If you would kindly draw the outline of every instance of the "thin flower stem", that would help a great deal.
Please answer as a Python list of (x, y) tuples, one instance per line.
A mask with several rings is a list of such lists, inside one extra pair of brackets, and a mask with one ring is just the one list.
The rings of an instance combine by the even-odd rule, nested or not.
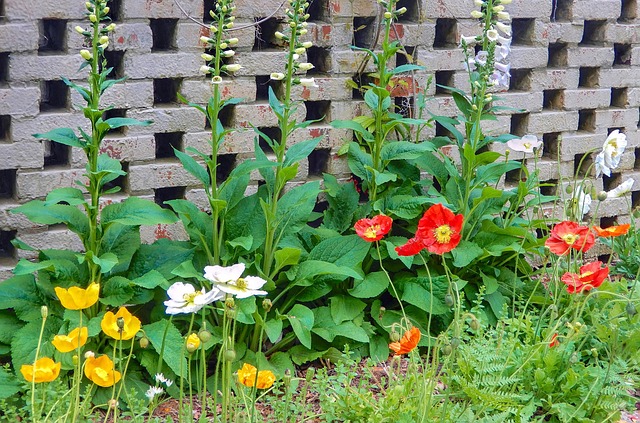
[[(380, 242), (376, 241), (376, 248), (381, 269), (385, 274), (389, 281), (390, 285), (392, 288), (393, 292), (399, 303), (403, 318), (407, 327), (410, 323), (405, 312), (401, 298), (400, 298), (393, 282), (390, 276), (384, 267), (383, 264), (380, 252), (379, 243)], [(410, 329), (409, 327), (406, 329)]]
[(36, 423), (39, 419), (39, 415), (36, 415), (35, 396), (36, 389), (35, 388), (35, 379), (37, 371), (36, 365), (40, 351), (47, 315), (46, 313), (42, 313), (42, 322), (39, 335), (33, 366), (31, 385), (31, 398), (32, 414), (33, 422)]

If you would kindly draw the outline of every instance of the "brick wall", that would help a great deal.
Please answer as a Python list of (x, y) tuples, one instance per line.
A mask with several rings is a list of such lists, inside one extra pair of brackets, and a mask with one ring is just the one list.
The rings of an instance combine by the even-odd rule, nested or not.
[[(630, 143), (616, 174), (597, 182), (599, 189), (610, 189), (629, 176), (637, 181), (631, 202), (640, 206), (640, 155), (638, 125), (640, 101), (640, 54), (637, 0), (515, 0), (507, 8), (513, 18), (512, 76), (509, 90), (501, 95), (503, 105), (519, 109), (501, 114), (489, 130), (519, 134), (533, 133), (544, 140), (544, 155), (539, 164), (543, 180), (556, 182), (562, 177), (573, 177), (578, 162), (587, 151), (600, 147), (609, 130), (623, 129)], [(82, 102), (60, 80), (61, 75), (81, 82), (86, 74), (78, 72), (82, 39), (72, 28), (83, 22), (84, 2), (77, 0), (0, 0), (0, 280), (6, 279), (17, 259), (29, 253), (14, 250), (9, 241), (17, 236), (36, 247), (79, 247), (79, 240), (62, 228), (38, 226), (8, 211), (24, 202), (43, 197), (53, 188), (70, 185), (83, 174), (83, 152), (35, 140), (31, 134), (62, 126), (77, 127), (87, 124), (73, 106)], [(175, 101), (177, 92), (198, 103), (208, 98), (208, 82), (199, 74), (202, 27), (184, 16), (173, 0), (111, 0), (111, 14), (118, 26), (106, 58), (118, 76), (128, 76), (127, 83), (114, 86), (103, 102), (114, 107), (109, 116), (123, 116), (154, 120), (153, 126), (132, 128), (110, 134), (103, 150), (124, 163), (128, 176), (117, 181), (124, 195), (137, 195), (160, 201), (184, 197), (201, 204), (204, 197), (193, 178), (183, 170), (172, 153), (171, 146), (181, 149), (192, 146), (206, 150), (207, 132), (202, 114)], [(303, 101), (299, 117), (326, 118), (296, 136), (298, 140), (322, 134), (325, 138), (301, 169), (300, 180), (319, 178), (324, 171), (346, 177), (346, 165), (334, 156), (347, 132), (329, 127), (331, 119), (353, 117), (360, 109), (361, 99), (346, 83), (359, 69), (363, 56), (349, 48), (353, 44), (369, 48), (376, 36), (376, 0), (312, 0), (309, 36), (315, 45), (308, 54), (319, 89), (298, 89), (293, 95)], [(283, 68), (284, 56), (272, 36), (284, 14), (281, 9), (255, 29), (248, 24), (272, 14), (281, 5), (281, 0), (237, 0), (237, 34), (240, 41), (235, 59), (244, 67), (224, 89), (225, 95), (244, 98), (244, 102), (224, 114), (225, 124), (245, 129), (249, 122), (268, 131), (276, 122), (267, 107), (268, 74)], [(465, 88), (467, 77), (461, 66), (462, 54), (456, 47), (459, 34), (472, 35), (479, 29), (469, 16), (472, 0), (400, 0), (408, 10), (393, 32), (426, 70), (416, 75), (415, 87), (422, 90), (429, 75), (437, 83)], [(246, 129), (228, 137), (220, 163), (228, 168), (252, 152), (254, 133)], [(426, 91), (435, 98), (428, 105), (435, 114), (456, 115), (455, 104), (433, 83)], [(198, 21), (206, 19), (213, 0), (180, 0), (180, 4)], [(625, 199), (615, 199), (598, 211), (604, 225), (628, 210)], [(143, 228), (144, 239), (181, 236), (179, 227)], [(395, 102), (400, 106), (409, 102), (400, 96)]]

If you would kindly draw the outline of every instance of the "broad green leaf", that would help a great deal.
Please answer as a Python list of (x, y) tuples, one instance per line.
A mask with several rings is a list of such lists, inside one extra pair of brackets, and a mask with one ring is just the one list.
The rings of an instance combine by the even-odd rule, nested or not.
[(372, 172), (374, 176), (375, 182), (378, 186), (380, 186), (388, 182), (393, 182), (397, 180), (398, 175), (392, 172), (385, 171), (383, 172), (379, 172), (376, 170), (372, 168), (366, 168), (371, 172)]
[(13, 313), (0, 313), (0, 342), (6, 344), (10, 344), (15, 333), (24, 323), (19, 320)]
[(32, 222), (42, 224), (51, 225), (63, 223), (71, 230), (83, 238), (87, 236), (89, 228), (89, 221), (86, 215), (75, 206), (59, 204), (47, 205), (42, 201), (38, 200), (33, 200), (16, 208), (11, 210), (12, 213), (21, 213), (28, 217)]
[(341, 336), (350, 339), (352, 339), (358, 342), (367, 343), (369, 342), (369, 337), (364, 329), (351, 321), (346, 321), (338, 325), (333, 328), (333, 331), (336, 336)]
[(295, 304), (287, 315), (287, 319), (288, 319), (294, 332), (301, 343), (301, 344), (310, 349), (311, 347), (311, 329), (314, 323), (314, 316), (312, 311), (308, 308), (300, 304)]
[(370, 178), (367, 168), (373, 168), (373, 161), (371, 155), (362, 150), (360, 146), (354, 142), (349, 143), (348, 162), (349, 167), (354, 174), (360, 178), (366, 181)]
[(377, 297), (383, 293), (387, 288), (389, 284), (389, 280), (384, 272), (376, 272), (368, 273), (363, 280), (354, 280), (354, 287), (348, 290), (350, 295), (357, 298), (372, 298)]
[(398, 66), (391, 71), (391, 73), (395, 75), (396, 74), (412, 71), (425, 69), (425, 67), (419, 65), (411, 64), (407, 63), (409, 64), (405, 64)]
[(358, 299), (347, 296), (335, 296), (330, 299), (330, 308), (333, 321), (337, 324), (347, 321), (351, 321), (357, 317), (362, 312), (366, 306), (366, 304)]
[(448, 310), (445, 304), (443, 304), (440, 300), (436, 298), (426, 289), (416, 282), (405, 281), (402, 296), (402, 300), (419, 308), (428, 313), (430, 312), (435, 315), (446, 313)]
[(359, 268), (362, 262), (368, 253), (372, 244), (364, 241), (356, 234), (344, 236), (334, 237), (325, 240), (316, 245), (310, 253), (309, 259), (325, 261), (331, 263), (342, 266), (347, 266), (353, 268)]
[[(33, 364), (37, 348), (42, 325), (42, 318), (32, 321), (16, 331), (11, 344), (12, 362), (14, 368), (19, 369), (24, 364)], [(63, 323), (60, 318), (50, 313), (44, 326), (42, 340), (51, 340), (58, 332)], [(39, 358), (53, 355), (55, 349), (50, 342), (42, 342), (39, 353)]]
[(283, 320), (275, 318), (277, 319), (270, 319), (265, 322), (265, 332), (270, 342), (276, 343), (282, 334), (283, 324)]
[(82, 191), (76, 188), (67, 187), (55, 189), (48, 194), (46, 198), (45, 205), (51, 205), (60, 203), (64, 202), (72, 206), (87, 204)]
[(108, 273), (118, 262), (118, 257), (114, 254), (110, 252), (105, 253), (99, 257), (93, 256), (92, 260), (96, 265), (100, 266), (101, 273)]
[(253, 236), (253, 244), (250, 251), (256, 250), (264, 242), (265, 236), (265, 226), (262, 224), (257, 225), (247, 224), (247, 222), (264, 222), (264, 213), (259, 204), (259, 199), (257, 195), (252, 195), (242, 199), (235, 208), (229, 210), (226, 221), (227, 227), (227, 238), (232, 240), (242, 237), (249, 236)]
[(352, 120), (336, 120), (330, 123), (335, 128), (346, 129), (350, 129), (361, 136), (361, 137), (367, 141), (373, 141), (374, 139), (373, 134), (367, 130), (359, 123)]
[(193, 251), (188, 243), (168, 240), (163, 238), (150, 245), (142, 244), (132, 261), (129, 270), (128, 279), (135, 279), (146, 274), (151, 270), (155, 270), (162, 274), (165, 278), (170, 279), (174, 276), (170, 273), (183, 262), (192, 259)]
[(117, 160), (112, 158), (106, 154), (100, 154), (97, 159), (97, 167), (95, 172), (91, 172), (88, 163), (86, 168), (88, 173), (92, 174), (97, 175), (100, 180), (100, 187), (102, 187), (106, 184), (118, 178), (118, 177), (126, 175), (126, 172), (122, 170), (122, 164)]
[(424, 196), (397, 195), (389, 197), (386, 203), (386, 209), (388, 213), (393, 214), (404, 219), (412, 219), (424, 213), (426, 206), (437, 202), (437, 199)]
[(356, 279), (361, 279), (360, 274), (350, 267), (344, 266), (339, 266), (333, 263), (316, 260), (304, 260), (298, 267), (298, 272), (295, 279), (299, 282), (298, 285), (304, 286), (307, 284), (311, 284), (311, 282), (304, 283), (303, 280), (310, 280), (316, 276), (327, 275), (336, 275), (346, 277), (352, 277)]
[(40, 308), (44, 303), (40, 295), (33, 275), (23, 275), (15, 276), (0, 283), (0, 309), (3, 310), (12, 308), (15, 312), (18, 318), (24, 321), (31, 321), (40, 318)]
[(269, 104), (272, 110), (277, 116), (282, 117), (283, 115), (284, 110), (283, 105), (277, 97), (272, 87), (270, 85), (268, 88), (268, 94)]
[(55, 142), (73, 147), (85, 148), (85, 143), (80, 140), (72, 129), (68, 128), (57, 128), (51, 131), (41, 134), (32, 134), (36, 138), (43, 139), (47, 139)]
[(101, 296), (99, 301), (103, 304), (115, 307), (121, 306), (127, 303), (133, 296), (132, 282), (128, 279), (118, 276), (116, 276), (109, 279), (103, 284)]
[(301, 365), (305, 363), (313, 361), (323, 357), (326, 351), (320, 351), (312, 350), (301, 345), (296, 345), (289, 349), (289, 353), (293, 362), (297, 365)]
[(329, 206), (325, 212), (322, 226), (329, 229), (333, 229), (339, 232), (344, 232), (350, 227), (359, 203), (359, 193), (357, 192), (353, 183), (345, 183), (339, 184), (335, 176), (328, 174), (324, 174), (324, 181), (326, 197)]
[(144, 225), (167, 224), (174, 223), (178, 220), (171, 211), (163, 208), (148, 200), (144, 200), (138, 197), (130, 197), (120, 203), (115, 203), (105, 206), (102, 212), (102, 219), (103, 225), (110, 223), (115, 222), (127, 225)]
[(277, 251), (274, 253), (276, 265), (275, 266), (274, 273), (286, 266), (291, 266), (299, 263), (301, 254), (301, 250), (297, 248), (286, 247)]
[(389, 343), (388, 336), (376, 336), (370, 337), (369, 344), (369, 355), (374, 361), (379, 363), (384, 362), (388, 359), (390, 352), (388, 345)]
[(497, 291), (498, 287), (499, 287), (499, 283), (497, 279), (491, 276), (484, 273), (485, 272), (480, 272), (481, 276), (482, 276), (482, 280), (486, 288), (485, 294), (491, 294)]
[(187, 362), (185, 356), (185, 347), (184, 349), (185, 340), (176, 327), (169, 320), (161, 319), (161, 320), (145, 326), (143, 328), (153, 347), (157, 353), (161, 356), (163, 360), (174, 373), (179, 376), (187, 377)]
[(121, 273), (127, 270), (132, 259), (141, 244), (139, 227), (135, 226), (130, 226), (117, 223), (113, 223), (106, 228), (102, 237), (100, 251), (107, 253), (108, 252), (116, 254), (118, 263), (110, 270), (114, 274)]
[(395, 142), (391, 142), (384, 144), (381, 150), (380, 156), (382, 161), (404, 160), (417, 158), (428, 151), (433, 151), (433, 147), (430, 143), (424, 142), (418, 144), (406, 141), (397, 141)]
[(90, 102), (90, 91), (87, 89), (76, 84), (72, 82), (68, 79), (64, 77), (60, 77), (61, 80), (68, 86), (74, 89), (82, 96), (85, 101)]
[(370, 89), (365, 92), (364, 99), (366, 104), (371, 110), (375, 110), (377, 109), (380, 102), (380, 98), (379, 97), (373, 89)]
[(276, 218), (279, 223), (279, 230), (286, 230), (288, 232), (297, 231), (306, 225), (315, 206), (317, 197), (320, 191), (320, 185), (319, 181), (313, 181), (293, 188), (286, 192), (279, 200), (277, 204), (277, 216)]
[(253, 237), (250, 235), (246, 235), (248, 236), (244, 236), (233, 239), (234, 240), (227, 241), (227, 243), (230, 247), (235, 248), (239, 247), (246, 251), (250, 251), (253, 244)]
[(24, 382), (17, 379), (13, 374), (4, 368), (0, 366), (0, 399), (6, 399), (11, 397), (21, 390)]
[(465, 267), (471, 263), (475, 259), (483, 254), (483, 249), (479, 247), (476, 243), (469, 241), (465, 240), (461, 240), (457, 247), (452, 250), (451, 253), (454, 257), (453, 264), (456, 267), (461, 268)]

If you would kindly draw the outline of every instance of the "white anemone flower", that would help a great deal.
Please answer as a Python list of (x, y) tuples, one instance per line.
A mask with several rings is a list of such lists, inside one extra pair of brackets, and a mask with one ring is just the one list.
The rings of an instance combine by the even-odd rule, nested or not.
[(157, 396), (162, 394), (163, 392), (164, 394), (164, 390), (162, 387), (150, 386), (148, 390), (146, 391), (145, 396), (151, 401)]
[(194, 313), (200, 310), (206, 305), (223, 298), (223, 294), (214, 286), (211, 291), (206, 292), (204, 288), (197, 292), (193, 285), (180, 282), (176, 282), (168, 288), (167, 293), (170, 299), (163, 302), (167, 308), (165, 313), (172, 315), (184, 313)]
[(521, 138), (512, 139), (507, 142), (507, 145), (511, 150), (521, 152), (528, 153), (532, 153), (538, 149), (542, 146), (543, 142), (538, 140), (538, 138), (534, 135), (526, 135)]
[(607, 193), (607, 198), (617, 198), (622, 197), (630, 192), (634, 184), (634, 179), (629, 178), (617, 187), (608, 192)]
[(225, 293), (233, 295), (240, 299), (250, 297), (256, 295), (267, 295), (267, 291), (259, 290), (266, 284), (266, 280), (253, 276), (241, 277), (246, 267), (242, 262), (228, 267), (217, 266), (206, 266), (205, 269), (204, 277), (214, 283), (219, 290)]

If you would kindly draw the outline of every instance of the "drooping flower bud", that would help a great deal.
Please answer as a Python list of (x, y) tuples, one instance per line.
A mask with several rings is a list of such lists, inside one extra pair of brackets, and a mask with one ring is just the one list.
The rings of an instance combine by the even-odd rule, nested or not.
[(85, 49), (82, 49), (79, 54), (82, 58), (88, 61), (92, 60), (93, 57), (90, 51)]
[(476, 19), (480, 19), (484, 17), (484, 14), (482, 12), (474, 10), (474, 11), (471, 12), (471, 17)]
[(206, 53), (202, 53), (204, 54), (201, 54), (201, 58), (206, 61), (209, 62), (213, 60), (214, 58), (214, 56)]

